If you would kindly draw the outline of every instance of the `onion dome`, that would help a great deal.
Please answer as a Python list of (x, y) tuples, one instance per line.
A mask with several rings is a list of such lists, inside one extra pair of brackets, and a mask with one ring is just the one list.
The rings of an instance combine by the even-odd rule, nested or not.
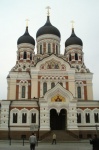
[(47, 18), (47, 20), (45, 24), (45, 25), (38, 29), (36, 36), (36, 38), (39, 36), (46, 34), (52, 34), (58, 36), (60, 39), (61, 36), (59, 30), (50, 23), (50, 19), (48, 15)]
[(74, 28), (72, 28), (72, 32), (70, 37), (66, 40), (65, 44), (65, 48), (66, 47), (70, 45), (78, 45), (83, 46), (83, 44), (82, 40), (75, 35)]
[(28, 31), (28, 26), (26, 26), (26, 30), (24, 34), (20, 37), (19, 38), (17, 42), (17, 45), (24, 43), (28, 43), (34, 45), (35, 47), (35, 41), (33, 37), (31, 36), (30, 35)]

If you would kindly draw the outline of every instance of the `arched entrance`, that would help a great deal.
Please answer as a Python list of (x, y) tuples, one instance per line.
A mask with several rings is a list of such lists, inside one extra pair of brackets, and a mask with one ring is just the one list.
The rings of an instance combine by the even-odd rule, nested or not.
[(67, 111), (65, 109), (61, 109), (60, 113), (56, 113), (58, 112), (54, 109), (51, 109), (50, 112), (50, 124), (51, 130), (65, 130), (66, 129), (67, 117)]

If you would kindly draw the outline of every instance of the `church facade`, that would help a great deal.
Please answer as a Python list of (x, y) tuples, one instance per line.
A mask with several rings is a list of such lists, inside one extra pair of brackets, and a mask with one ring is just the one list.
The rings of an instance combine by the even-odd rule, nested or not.
[[(60, 49), (61, 34), (59, 30), (51, 24), (49, 15), (48, 13), (47, 18), (45, 25), (38, 29), (36, 36), (36, 43), (33, 37), (29, 33), (27, 24), (26, 29), (24, 34), (18, 39), (17, 44), (17, 58), (15, 66), (11, 69), (7, 77), (7, 100), (2, 100), (0, 103), (0, 133), (4, 138), (9, 137), (13, 138), (24, 135), (27, 137), (30, 135), (31, 130), (35, 130), (40, 133), (44, 133), (53, 130), (60, 130), (69, 131), (79, 136), (79, 137), (86, 138), (94, 133), (98, 131), (99, 119), (99, 101), (93, 100), (93, 86), (92, 82), (93, 74), (86, 66), (84, 62), (83, 41), (78, 37), (77, 37), (74, 31), (74, 29), (72, 26), (72, 31), (70, 36), (65, 42), (64, 50), (64, 54), (61, 54)], [(37, 47), (37, 52), (35, 55), (35, 44)]]

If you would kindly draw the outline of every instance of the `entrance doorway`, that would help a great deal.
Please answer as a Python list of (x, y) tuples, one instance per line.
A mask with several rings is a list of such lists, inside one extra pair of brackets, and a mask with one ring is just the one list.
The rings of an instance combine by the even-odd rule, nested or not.
[(56, 113), (58, 112), (54, 109), (51, 109), (50, 112), (50, 124), (51, 130), (65, 130), (66, 129), (67, 117), (67, 111), (65, 109), (61, 109), (60, 113)]

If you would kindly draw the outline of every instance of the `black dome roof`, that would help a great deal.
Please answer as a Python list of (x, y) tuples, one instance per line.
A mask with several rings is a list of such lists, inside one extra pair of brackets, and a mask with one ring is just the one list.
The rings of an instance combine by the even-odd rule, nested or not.
[(19, 38), (17, 42), (17, 46), (18, 45), (22, 43), (29, 43), (35, 46), (35, 41), (33, 37), (29, 35), (28, 31), (28, 27), (27, 25), (25, 33), (23, 33), (25, 34), (20, 37)]
[(49, 15), (48, 17), (47, 15), (47, 20), (45, 24), (45, 25), (38, 29), (36, 36), (36, 38), (41, 35), (48, 34), (53, 34), (59, 37), (60, 39), (61, 36), (59, 30), (50, 23)]
[(67, 46), (76, 44), (77, 45), (81, 45), (82, 47), (83, 43), (82, 40), (76, 36), (74, 32), (74, 28), (72, 28), (72, 32), (71, 36), (67, 39), (65, 43), (65, 47), (67, 47)]

